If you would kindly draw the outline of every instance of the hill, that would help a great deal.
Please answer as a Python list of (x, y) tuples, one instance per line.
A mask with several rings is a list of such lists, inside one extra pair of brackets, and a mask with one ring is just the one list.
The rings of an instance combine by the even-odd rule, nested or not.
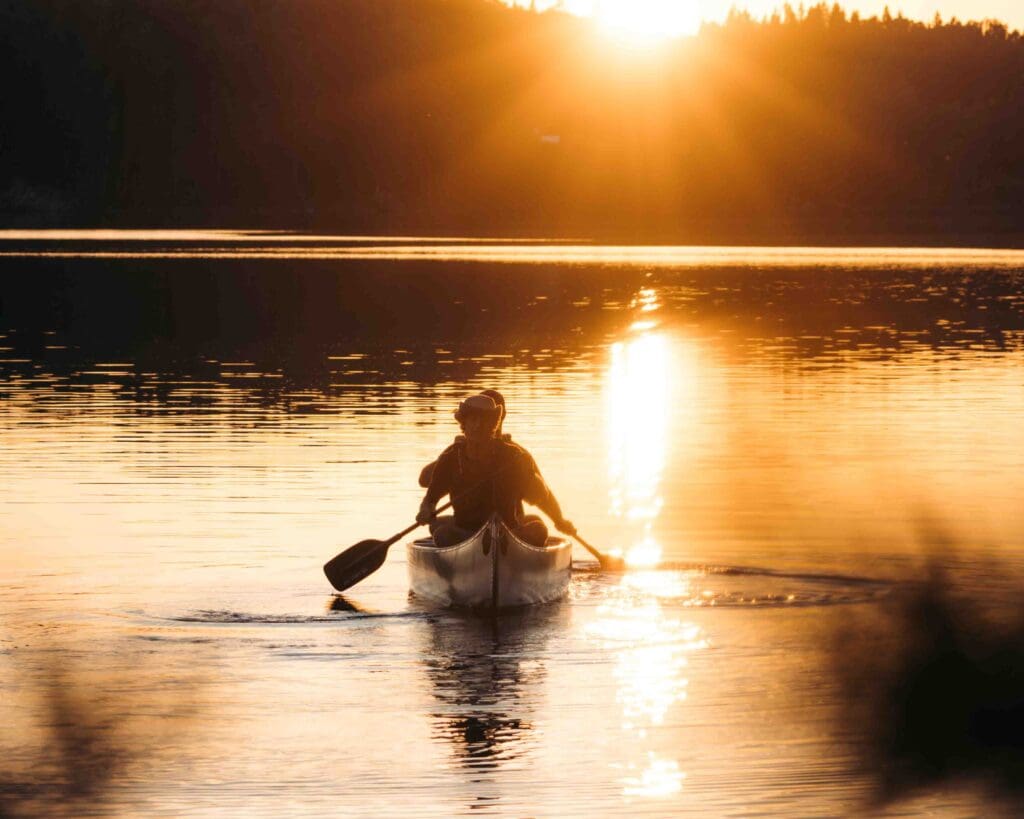
[(0, 139), (0, 209), (9, 224), (223, 225), (488, 234), (589, 235), (603, 238), (689, 241), (1017, 235), (1024, 210), (1024, 38), (996, 22), (918, 24), (899, 17), (863, 19), (823, 5), (758, 22), (738, 13), (692, 37), (644, 54), (616, 48), (580, 19), (554, 12), (539, 14), (485, 0), (101, 0), (86, 4), (65, 0), (0, 0)]

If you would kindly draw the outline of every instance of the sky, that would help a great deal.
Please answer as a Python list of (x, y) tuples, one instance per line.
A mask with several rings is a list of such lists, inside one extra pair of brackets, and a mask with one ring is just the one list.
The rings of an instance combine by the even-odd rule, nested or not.
[[(536, 0), (536, 8), (543, 9), (559, 4), (566, 10), (586, 15), (596, 13), (603, 17), (605, 22), (649, 33), (669, 31), (673, 33), (691, 33), (701, 20), (723, 20), (731, 7), (748, 9), (755, 17), (766, 16), (784, 4), (778, 0)], [(894, 15), (898, 12), (909, 18), (931, 21), (937, 12), (946, 20), (955, 17), (963, 21), (994, 18), (1007, 23), (1011, 28), (1024, 30), (1024, 0), (844, 0), (839, 4), (849, 12), (857, 11), (863, 16), (880, 16), (887, 4)], [(529, 6), (531, 0), (504, 0), (514, 5)], [(791, 0), (791, 5), (798, 8), (800, 0)], [(805, 0), (805, 5), (813, 5), (817, 0)]]

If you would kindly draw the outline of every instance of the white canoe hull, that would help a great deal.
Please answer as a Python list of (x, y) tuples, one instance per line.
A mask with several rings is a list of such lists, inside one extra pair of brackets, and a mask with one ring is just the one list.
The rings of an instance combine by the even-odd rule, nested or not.
[(417, 540), (407, 545), (410, 588), (416, 596), (447, 606), (494, 609), (509, 608), (545, 603), (562, 597), (567, 591), (571, 574), (571, 543), (563, 538), (549, 537), (545, 548), (535, 547), (519, 539), (501, 521), (492, 521), (466, 541), (447, 548), (435, 547), (431, 538)]

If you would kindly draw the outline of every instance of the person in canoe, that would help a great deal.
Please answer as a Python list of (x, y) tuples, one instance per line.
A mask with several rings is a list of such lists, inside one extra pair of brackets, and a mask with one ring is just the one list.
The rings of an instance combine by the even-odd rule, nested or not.
[[(497, 390), (491, 389), (481, 390), (480, 395), (489, 397), (497, 404), (500, 411), (500, 415), (494, 436), (506, 442), (511, 442), (511, 435), (503, 432), (503, 423), (508, 414), (503, 394)], [(428, 488), (437, 463), (436, 459), (422, 468), (419, 478), (419, 485), (424, 488)], [(531, 526), (535, 520), (543, 526), (543, 521), (539, 516), (526, 514), (521, 501), (519, 507), (521, 526)], [(453, 519), (450, 514), (433, 518), (429, 525), (432, 534), (437, 527), (448, 525)], [(465, 436), (456, 436), (456, 442), (465, 441)], [(540, 473), (534, 461), (533, 469)]]
[[(495, 436), (506, 441), (511, 441), (511, 436), (503, 432), (503, 423), (507, 413), (504, 396), (499, 391), (492, 389), (480, 391), (480, 395), (490, 397), (498, 406), (500, 413)], [(438, 460), (434, 460), (422, 468), (419, 478), (419, 485), (423, 488), (428, 488)], [(455, 441), (464, 440), (464, 436), (457, 436)], [(437, 518), (438, 522), (445, 518)]]
[(547, 538), (547, 527), (539, 517), (524, 515), (523, 501), (535, 505), (549, 516), (557, 529), (565, 534), (574, 535), (576, 531), (572, 523), (563, 517), (559, 504), (543, 479), (532, 456), (523, 448), (497, 433), (503, 415), (501, 406), (490, 396), (481, 394), (468, 397), (460, 403), (454, 415), (464, 433), (440, 455), (434, 465), (427, 490), (416, 518), (419, 524), (434, 523), (436, 503), (446, 494), (451, 496), (454, 514), (451, 518), (437, 520), (431, 528), (436, 546), (450, 546), (465, 540), (481, 528), (494, 514), (498, 514), (517, 536), (531, 544), (543, 546)]

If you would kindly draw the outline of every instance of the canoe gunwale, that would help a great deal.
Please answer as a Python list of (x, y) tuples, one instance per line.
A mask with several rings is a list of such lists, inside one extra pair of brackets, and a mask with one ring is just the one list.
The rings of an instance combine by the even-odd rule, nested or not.
[[(428, 549), (432, 552), (439, 553), (449, 552), (463, 548), (475, 541), (492, 522), (488, 522), (465, 540), (450, 546), (440, 547), (434, 545), (432, 536), (417, 538), (409, 545), (418, 549)], [(527, 550), (538, 553), (547, 553), (564, 547), (569, 538), (559, 536), (548, 536), (548, 542), (542, 547), (532, 544), (516, 536), (512, 530), (502, 523), (507, 535), (516, 541), (517, 545)]]
[(447, 606), (470, 609), (503, 610), (552, 602), (566, 594), (571, 574), (571, 544), (566, 537), (550, 536), (544, 546), (536, 546), (521, 539), (500, 519), (492, 518), (464, 541), (445, 547), (434, 546), (432, 537), (419, 538), (406, 543), (411, 590), (414, 595)]
[(418, 538), (408, 545), (420, 549), (428, 549), (434, 553), (443, 553), (450, 552), (464, 548), (469, 545), (482, 535), (485, 530), (493, 524), (489, 520), (485, 524), (466, 539), (450, 546), (439, 547), (434, 544), (432, 535), (422, 538)]

